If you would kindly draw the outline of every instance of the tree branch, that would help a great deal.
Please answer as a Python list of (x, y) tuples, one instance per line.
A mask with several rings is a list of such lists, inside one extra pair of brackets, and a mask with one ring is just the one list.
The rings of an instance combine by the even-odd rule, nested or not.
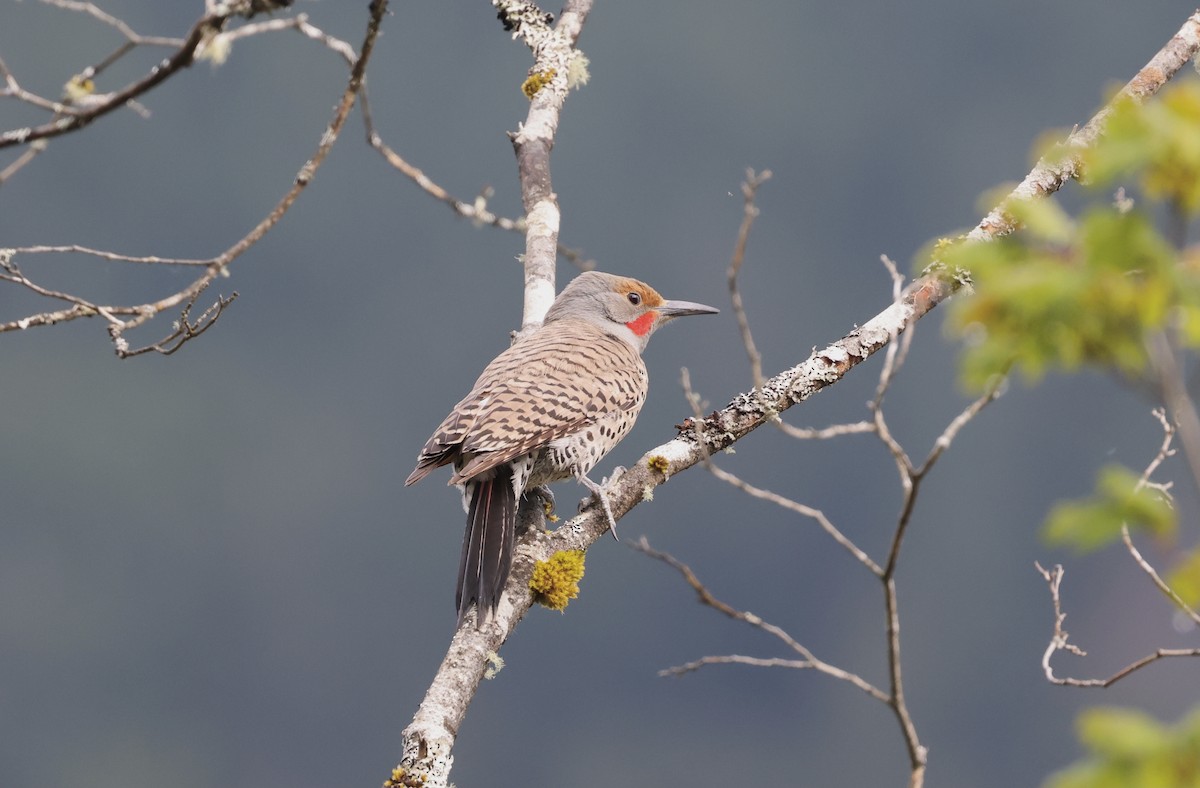
[[(113, 93), (107, 94), (100, 100), (88, 102), (86, 109), (78, 112), (70, 112), (39, 126), (14, 129), (0, 133), (0, 149), (58, 136), (80, 129), (150, 90), (176, 73), (194, 62), (197, 47), (207, 38), (219, 32), (234, 12), (224, 5), (220, 10), (204, 15), (193, 26), (177, 50), (170, 56), (161, 62), (140, 79)], [(105, 63), (115, 59), (111, 56)]]
[[(386, 143), (376, 128), (365, 89), (360, 99), (365, 124), (368, 144), (381, 155), (388, 164), (433, 198), (447, 205), (457, 216), (469, 220), (476, 226), (488, 226), (512, 232), (525, 232), (526, 224), (524, 217), (514, 219), (497, 215), (487, 207), (494, 190), (485, 186), (471, 202), (459, 200), (436, 182), (420, 168), (412, 164)], [(557, 248), (558, 254), (570, 261), (580, 270), (592, 270), (595, 266), (594, 261), (586, 259), (581, 251), (558, 243)]]
[[(267, 216), (244, 236), (223, 252), (206, 260), (132, 256), (100, 251), (80, 246), (39, 246), (0, 250), (0, 278), (25, 287), (41, 296), (70, 304), (65, 308), (48, 311), (0, 324), (0, 333), (59, 323), (85, 317), (103, 316), (108, 322), (108, 330), (118, 356), (124, 358), (152, 351), (175, 352), (179, 346), (206, 331), (233, 299), (222, 296), (194, 322), (188, 322), (191, 305), (232, 262), (265, 236), (280, 220), (311, 181), (340, 135), (365, 78), (366, 69), (387, 4), (385, 0), (373, 0), (360, 55), (354, 58), (348, 81), (330, 122), (322, 134), (314, 154), (301, 166), (290, 188)], [(49, 252), (75, 252), (123, 262), (203, 267), (203, 273), (184, 289), (156, 301), (134, 306), (98, 305), (71, 294), (48, 289), (36, 284), (18, 269), (14, 259), (18, 254), (36, 254)], [(157, 342), (132, 349), (124, 333), (144, 324), (164, 311), (185, 305), (181, 319), (167, 336)], [(298, 18), (295, 23), (264, 26), (262, 30), (294, 27), (303, 34), (344, 55), (348, 46)], [(211, 13), (194, 26), (193, 34), (203, 30), (216, 31)], [(232, 13), (223, 13), (222, 21)]]
[(753, 612), (738, 610), (716, 598), (688, 566), (669, 554), (652, 548), (644, 536), (631, 544), (633, 548), (674, 568), (697, 594), (701, 603), (735, 620), (743, 622), (772, 636), (800, 655), (801, 660), (765, 660), (734, 656), (706, 656), (694, 662), (660, 671), (661, 676), (679, 675), (697, 669), (704, 664), (717, 664), (734, 663), (774, 666), (781, 664), (794, 668), (810, 668), (839, 680), (845, 681), (857, 687), (875, 699), (885, 703), (891, 703), (888, 695), (855, 673), (844, 670), (821, 660), (779, 626), (767, 622)]
[(567, 0), (557, 25), (551, 26), (551, 16), (527, 0), (492, 0), (505, 27), (528, 45), (535, 58), (525, 90), (531, 101), (529, 112), (517, 132), (510, 134), (518, 165), (526, 227), (526, 246), (523, 260), (525, 291), (521, 332), (526, 332), (540, 325), (555, 296), (556, 255), (561, 214), (551, 181), (550, 154), (554, 144), (560, 113), (570, 87), (568, 75), (578, 55), (575, 46), (592, 5), (592, 0)]
[(1106, 688), (1146, 666), (1160, 659), (1178, 657), (1200, 657), (1200, 648), (1186, 649), (1168, 649), (1160, 648), (1148, 655), (1131, 663), (1105, 679), (1083, 679), (1056, 676), (1050, 661), (1057, 651), (1064, 650), (1081, 657), (1087, 656), (1087, 652), (1069, 641), (1069, 634), (1062, 628), (1066, 615), (1061, 608), (1060, 587), (1064, 572), (1062, 565), (1057, 565), (1050, 571), (1035, 562), (1036, 569), (1047, 582), (1052, 598), (1055, 614), (1053, 634), (1042, 658), (1042, 665), (1047, 681), (1059, 685), (1086, 688)]
[[(769, 378), (753, 390), (737, 395), (727, 406), (703, 419), (685, 418), (678, 436), (646, 453), (634, 466), (604, 487), (614, 519), (620, 519), (674, 475), (704, 461), (710, 454), (724, 449), (789, 408), (833, 384), (970, 281), (968, 275), (935, 271), (913, 282), (888, 307), (844, 337), (811, 354), (808, 359)], [(403, 732), (403, 757), (385, 786), (447, 787), (454, 741), (469, 704), (489, 662), (533, 603), (528, 582), (534, 563), (562, 550), (585, 550), (609, 529), (605, 514), (595, 506), (548, 533), (532, 527), (518, 540), (511, 574), (495, 616), (482, 628), (460, 627), (412, 723)], [(523, 328), (537, 325), (554, 297), (554, 257), (560, 216), (549, 175), (549, 155), (566, 86), (563, 71), (591, 2), (568, 2), (557, 29), (553, 29), (535, 5), (517, 0), (493, 0), (506, 24), (528, 42), (536, 55), (533, 72), (548, 80), (534, 95), (527, 121), (514, 136), (527, 219), (526, 288)], [(1200, 15), (1199, 11), (1121, 93), (1136, 100), (1152, 94), (1200, 49)], [(1008, 199), (1031, 199), (1054, 192), (1076, 174), (1076, 167), (1040, 162)], [(984, 218), (970, 235), (989, 239), (1014, 230), (1014, 223), (1000, 207)], [(1069, 139), (1076, 148), (1086, 147), (1101, 131), (1107, 107)], [(921, 748), (905, 729), (914, 766), (910, 785), (919, 785), (924, 773)], [(522, 506), (523, 516), (534, 507)]]
[[(1035, 561), (1035, 567), (1049, 586), (1054, 610), (1054, 624), (1052, 636), (1042, 658), (1042, 664), (1047, 680), (1055, 684), (1080, 687), (1107, 687), (1139, 669), (1163, 657), (1200, 656), (1200, 649), (1182, 650), (1158, 649), (1150, 655), (1134, 662), (1106, 679), (1094, 679), (1060, 678), (1055, 675), (1051, 663), (1053, 655), (1059, 651), (1067, 651), (1077, 656), (1086, 656), (1086, 652), (1071, 642), (1063, 626), (1066, 616), (1062, 609), (1060, 590), (1064, 569), (1056, 564), (1053, 570), (1047, 570)], [(1163, 439), (1158, 451), (1141, 474), (1135, 489), (1153, 488), (1171, 501), (1170, 485), (1151, 482), (1152, 475), (1165, 460), (1175, 454), (1172, 443), (1177, 431), (1175, 426), (1168, 418), (1165, 408), (1156, 408), (1152, 413), (1163, 429)], [(1124, 545), (1135, 562), (1151, 581), (1174, 605), (1194, 622), (1200, 625), (1200, 615), (1173, 590), (1134, 545), (1128, 524), (1122, 524), (1121, 534)]]

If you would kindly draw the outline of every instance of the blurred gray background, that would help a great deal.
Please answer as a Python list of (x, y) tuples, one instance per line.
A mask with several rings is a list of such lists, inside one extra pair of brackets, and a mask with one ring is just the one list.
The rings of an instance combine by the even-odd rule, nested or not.
[[(378, 786), (399, 756), (399, 740), (452, 635), (454, 578), (464, 520), (456, 492), (435, 481), (402, 489), (423, 440), (520, 322), (520, 236), (464, 223), (390, 169), (365, 145), (359, 115), (286, 219), (216, 284), (242, 295), (217, 326), (174, 356), (117, 361), (99, 321), (0, 336), (0, 786)], [(598, 2), (581, 38), (593, 79), (566, 104), (552, 162), (564, 240), (608, 270), (645, 278), (668, 296), (720, 305), (722, 316), (671, 326), (648, 349), (652, 394), (636, 429), (597, 471), (601, 474), (669, 438), (688, 409), (677, 384), (681, 365), (714, 408), (750, 385), (723, 278), (742, 210), (739, 186), (745, 167), (771, 168), (742, 283), (767, 372), (782, 370), (876, 314), (891, 297), (880, 253), (909, 265), (924, 241), (976, 223), (981, 192), (1027, 173), (1031, 145), (1047, 129), (1081, 123), (1180, 27), (1194, 3), (1066, 0), (988, 3)], [(1158, 665), (1103, 693), (1049, 686), (1038, 665), (1052, 625), (1049, 596), (1032, 563), (1066, 562), (1067, 628), (1092, 657), (1059, 662), (1060, 671), (1100, 677), (1159, 646), (1195, 645), (1196, 633), (1176, 632), (1169, 609), (1120, 549), (1081, 559), (1044, 547), (1037, 532), (1054, 501), (1086, 494), (1104, 463), (1146, 464), (1160, 441), (1149, 398), (1106, 375), (1085, 374), (1014, 387), (963, 432), (923, 490), (899, 571), (906, 691), (931, 762), (927, 786), (1031, 786), (1080, 755), (1072, 724), (1089, 704), (1133, 704), (1172, 721), (1197, 702), (1196, 662)], [(709, 653), (791, 656), (766, 637), (704, 608), (668, 568), (606, 538), (590, 552), (582, 596), (562, 615), (536, 608), (502, 651), (508, 667), (479, 690), (456, 748), (455, 782), (463, 786), (905, 785), (908, 763), (891, 713), (853, 688), (813, 673), (717, 666), (677, 680), (656, 671)], [(122, 110), (62, 139), (0, 189), (0, 246), (77, 243), (133, 254), (208, 257), (226, 248), (271, 209), (317, 142), (347, 75), (331, 52), (291, 32), (238, 42), (224, 67), (198, 64), (142, 98), (150, 119)], [(620, 525), (690, 564), (720, 598), (777, 622), (826, 660), (884, 683), (883, 608), (879, 584), (810, 523), (743, 496), (696, 468), (674, 479)], [(463, 200), (492, 185), (495, 210), (513, 217), (521, 204), (507, 132), (524, 117), (528, 50), (503, 32), (488, 2), (394, 2), (369, 71), (373, 108), (384, 139)], [(819, 507), (866, 550), (883, 555), (901, 500), (892, 461), (871, 436), (805, 446), (763, 429), (719, 462), (753, 482)], [(25, 88), (54, 97), (71, 74), (109, 54), (121, 38), (92, 19), (29, 1), (0, 0), (0, 53)], [(941, 333), (941, 309), (919, 325), (912, 358), (887, 403), (893, 429), (916, 458), (969, 399), (955, 381), (956, 344)], [(187, 274), (62, 257), (24, 258), (27, 273), (102, 301), (131, 303), (175, 291)], [(880, 366), (877, 358), (786, 417), (812, 427), (863, 416)], [(105, 0), (101, 6), (145, 34), (183, 36), (203, 4)], [(365, 25), (366, 2), (299, 2), (295, 9), (357, 47)], [(145, 49), (110, 71), (97, 87), (109, 91), (147, 70), (164, 52)], [(34, 303), (13, 288), (1, 289), (0, 320), (29, 314)], [(0, 128), (44, 117), (11, 100), (0, 103)], [(582, 490), (558, 486), (567, 514)], [(1185, 477), (1176, 460), (1162, 478)]]

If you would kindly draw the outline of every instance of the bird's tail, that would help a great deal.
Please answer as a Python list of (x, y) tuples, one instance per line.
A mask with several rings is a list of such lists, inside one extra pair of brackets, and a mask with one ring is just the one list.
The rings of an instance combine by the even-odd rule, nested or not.
[(490, 478), (469, 480), (470, 494), (467, 528), (462, 549), (456, 596), (458, 619), (460, 626), (469, 607), (474, 603), (477, 609), (477, 627), (481, 628), (483, 624), (495, 611), (511, 568), (515, 536), (516, 498), (512, 482), (511, 465), (503, 464), (496, 467)]

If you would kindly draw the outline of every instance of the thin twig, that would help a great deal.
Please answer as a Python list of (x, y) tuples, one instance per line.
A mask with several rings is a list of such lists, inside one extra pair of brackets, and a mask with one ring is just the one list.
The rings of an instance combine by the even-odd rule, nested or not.
[(143, 36), (137, 33), (124, 21), (105, 12), (93, 3), (74, 0), (40, 0), (44, 4), (54, 6), (68, 10), (86, 14), (115, 29), (119, 32), (130, 42), (140, 45), (178, 47), (183, 44), (183, 39), (175, 38), (148, 36)]
[[(760, 488), (721, 468), (711, 461), (711, 457), (706, 457), (704, 461), (707, 470), (718, 479), (755, 498), (769, 502), (814, 521), (840, 546), (877, 576), (881, 576), (883, 570), (870, 556), (839, 530), (822, 511), (768, 490)], [(700, 398), (692, 388), (689, 371), (685, 368), (681, 370), (681, 383), (686, 399), (690, 403), (698, 423), (704, 423), (700, 414)]]
[(0, 77), (4, 78), (5, 86), (0, 93), (0, 98), (15, 98), (42, 109), (48, 110), (57, 115), (67, 113), (73, 110), (66, 104), (44, 98), (22, 88), (4, 61), (0, 57)]
[[(484, 187), (473, 201), (469, 202), (457, 199), (419, 168), (409, 162), (385, 142), (375, 126), (368, 98), (364, 91), (361, 107), (365, 125), (368, 144), (380, 154), (388, 164), (410, 180), (433, 198), (447, 205), (457, 216), (469, 220), (476, 227), (488, 226), (508, 231), (523, 233), (526, 227), (524, 217), (513, 219), (495, 214), (487, 207), (493, 191), (490, 187)], [(586, 258), (582, 251), (558, 243), (557, 252), (582, 271), (593, 270), (596, 262)]]
[(747, 482), (715, 465), (711, 465), (708, 470), (717, 478), (731, 485), (752, 497), (767, 501), (795, 513), (813, 520), (840, 546), (877, 576), (882, 574), (883, 570), (873, 559), (856, 545), (835, 526), (821, 510), (807, 506), (794, 500), (770, 491), (759, 488)]
[(658, 675), (662, 677), (678, 677), (690, 672), (694, 672), (707, 665), (724, 664), (738, 664), (769, 668), (778, 667), (797, 669), (810, 669), (814, 667), (810, 661), (802, 659), (801, 660), (777, 658), (762, 658), (738, 655), (724, 655), (722, 656), (705, 656), (693, 661), (659, 671)]
[(311, 24), (307, 14), (301, 13), (293, 17), (271, 19), (242, 25), (238, 28), (220, 33), (218, 37), (226, 42), (231, 42), (239, 39), (276, 31), (295, 30), (306, 37), (316, 41), (340, 56), (349, 66), (353, 66), (357, 55), (352, 45), (327, 33), (323, 30)]
[[(1200, 650), (1182, 650), (1158, 649), (1153, 654), (1136, 661), (1107, 679), (1090, 679), (1060, 678), (1055, 676), (1051, 664), (1054, 653), (1064, 650), (1081, 657), (1087, 655), (1084, 651), (1069, 641), (1069, 637), (1063, 626), (1066, 616), (1062, 609), (1060, 590), (1064, 569), (1057, 564), (1051, 572), (1035, 562), (1036, 569), (1048, 583), (1054, 610), (1054, 627), (1050, 641), (1043, 655), (1042, 664), (1047, 679), (1055, 684), (1084, 687), (1106, 687), (1159, 658), (1181, 656), (1195, 656)], [(1152, 476), (1165, 460), (1174, 455), (1173, 440), (1177, 433), (1164, 408), (1156, 408), (1151, 412), (1163, 429), (1163, 439), (1156, 454), (1147, 465), (1135, 486), (1135, 491), (1153, 487), (1170, 500), (1170, 484), (1159, 484), (1151, 481)], [(1121, 533), (1125, 547), (1139, 567), (1160, 591), (1172, 601), (1174, 605), (1193, 621), (1200, 625), (1200, 615), (1171, 588), (1134, 545), (1128, 524), (1122, 524)]]
[(200, 293), (196, 294), (184, 307), (179, 318), (175, 323), (175, 329), (173, 333), (156, 343), (126, 352), (126, 357), (155, 352), (165, 355), (172, 355), (187, 342), (201, 335), (214, 325), (228, 306), (239, 296), (236, 290), (229, 297), (219, 296), (217, 300), (195, 319), (191, 319), (191, 312)]
[(14, 160), (0, 172), (0, 185), (2, 185), (20, 170), (32, 162), (38, 156), (46, 150), (49, 143), (45, 140), (38, 140), (33, 143)]
[[(807, 648), (794, 639), (782, 628), (767, 622), (753, 612), (738, 610), (716, 598), (688, 566), (669, 554), (653, 549), (644, 536), (630, 545), (635, 549), (674, 568), (694, 590), (702, 603), (735, 620), (741, 621), (774, 637), (803, 658), (804, 666), (854, 685), (872, 697), (886, 704), (891, 701), (888, 695), (855, 673), (847, 671), (820, 660)], [(671, 673), (687, 672), (675, 667), (665, 672)]]
[(1035, 562), (1036, 569), (1047, 582), (1052, 598), (1055, 614), (1053, 634), (1042, 658), (1042, 667), (1047, 680), (1057, 685), (1087, 688), (1106, 688), (1146, 666), (1161, 659), (1180, 657), (1200, 657), (1200, 648), (1184, 649), (1157, 649), (1152, 653), (1133, 662), (1104, 679), (1083, 679), (1056, 676), (1051, 663), (1052, 657), (1057, 651), (1064, 650), (1081, 657), (1086, 656), (1087, 652), (1070, 642), (1068, 634), (1062, 627), (1066, 614), (1061, 610), (1060, 587), (1064, 572), (1062, 565), (1057, 565), (1050, 571)]
[(1183, 454), (1195, 484), (1200, 488), (1200, 415), (1187, 389), (1181, 365), (1172, 344), (1165, 331), (1156, 331), (1146, 342), (1147, 350), (1153, 372), (1157, 375), (1159, 391), (1173, 421), (1178, 427), (1176, 433), (1183, 447)]
[(837, 424), (832, 425), (822, 428), (805, 428), (797, 427), (779, 419), (773, 424), (791, 437), (801, 440), (825, 440), (855, 434), (872, 433), (876, 430), (873, 423), (865, 421)]
[[(1163, 439), (1158, 451), (1144, 470), (1135, 487), (1136, 490), (1150, 488), (1155, 490), (1170, 503), (1173, 499), (1170, 492), (1171, 483), (1156, 483), (1151, 481), (1152, 475), (1166, 459), (1175, 455), (1176, 451), (1172, 445), (1178, 430), (1168, 417), (1165, 408), (1155, 408), (1152, 413), (1163, 429)], [(1122, 541), (1133, 559), (1159, 590), (1196, 624), (1200, 625), (1200, 614), (1183, 600), (1181, 596), (1165, 582), (1156, 570), (1134, 545), (1128, 524), (1123, 523), (1121, 530)]]
[[(89, 102), (87, 108), (80, 112), (63, 116), (39, 126), (14, 129), (0, 133), (0, 148), (30, 143), (35, 140), (59, 136), (82, 128), (98, 118), (123, 106), (131, 100), (147, 92), (193, 62), (197, 46), (207, 37), (219, 32), (229, 18), (233, 15), (231, 11), (223, 10), (218, 13), (207, 14), (195, 23), (182, 43), (172, 55), (160, 63), (140, 79), (113, 93), (105, 94), (102, 100)], [(68, 0), (53, 0), (53, 2), (65, 2)]]
[[(313, 155), (301, 166), (291, 186), (269, 214), (243, 237), (217, 256), (204, 260), (150, 256), (133, 256), (92, 249), (78, 245), (25, 247), (0, 251), (0, 259), (7, 262), (5, 279), (21, 285), (43, 296), (71, 304), (69, 308), (51, 310), (0, 324), (0, 333), (101, 315), (109, 320), (109, 331), (118, 357), (125, 358), (149, 352), (175, 352), (178, 346), (206, 331), (232, 301), (232, 297), (221, 297), (194, 322), (187, 317), (197, 297), (242, 254), (260, 240), (279, 222), (312, 179), (338, 138), (364, 81), (366, 68), (386, 7), (386, 0), (374, 0), (370, 6), (370, 16), (360, 55), (354, 58), (348, 82), (329, 124), (323, 132)], [(73, 295), (38, 286), (19, 271), (12, 259), (17, 254), (36, 254), (49, 252), (81, 253), (114, 261), (149, 264), (202, 267), (205, 271), (186, 288), (157, 301), (133, 306), (101, 306)], [(139, 348), (131, 348), (124, 335), (128, 330), (141, 326), (164, 311), (183, 306), (183, 317), (165, 338)], [(259, 26), (260, 30), (295, 28), (344, 56), (346, 45), (302, 20), (291, 25)], [(192, 29), (194, 34), (202, 28), (203, 20)]]
[[(754, 486), (716, 466), (706, 454), (703, 460), (711, 474), (754, 497), (771, 502), (817, 521), (834, 540), (882, 580), (886, 612), (886, 637), (890, 692), (882, 698), (897, 718), (910, 758), (910, 786), (922, 786), (927, 762), (927, 750), (921, 742), (906, 702), (901, 664), (900, 623), (895, 575), (902, 541), (910, 522), (922, 480), (949, 446), (962, 428), (1000, 394), (1002, 381), (998, 378), (988, 390), (951, 421), (939, 436), (920, 467), (915, 467), (902, 447), (890, 432), (882, 406), (884, 396), (904, 361), (912, 334), (911, 330), (904, 333), (905, 342), (895, 342), (895, 335), (906, 326), (902, 323), (894, 327), (874, 399), (870, 405), (873, 418), (868, 430), (875, 432), (896, 461), (904, 491), (904, 504), (893, 535), (886, 564), (883, 568), (839, 532), (819, 510)], [(707, 423), (700, 415), (699, 396), (692, 390), (689, 373), (684, 369), (681, 376), (685, 395), (695, 414), (693, 418), (697, 425)], [(670, 670), (672, 674), (680, 674), (706, 664), (734, 661), (747, 662), (750, 658), (707, 657)], [(686, 567), (671, 559), (670, 563), (682, 572), (704, 601), (729, 615), (734, 615), (727, 606), (713, 604)], [(892, 275), (894, 293), (898, 298), (903, 289), (903, 278), (894, 264), (884, 256), (884, 264)], [(701, 426), (697, 426), (697, 436), (706, 444)]]
[(748, 169), (741, 187), (744, 202), (742, 219), (730, 264), (727, 270), (727, 280), (733, 309), (746, 353), (750, 362), (752, 381), (756, 387), (763, 383), (762, 362), (761, 354), (755, 344), (738, 283), (738, 278), (745, 259), (746, 248), (753, 223), (759, 212), (755, 200), (758, 188), (773, 176), (769, 169), (757, 174), (753, 169)]
[(213, 259), (171, 258), (152, 256), (131, 256), (92, 248), (76, 244), (55, 246), (45, 245), (18, 247), (7, 249), (0, 249), (0, 254), (16, 255), (58, 253), (74, 253), (86, 255), (112, 261), (146, 264), (188, 266), (206, 266), (212, 263)]

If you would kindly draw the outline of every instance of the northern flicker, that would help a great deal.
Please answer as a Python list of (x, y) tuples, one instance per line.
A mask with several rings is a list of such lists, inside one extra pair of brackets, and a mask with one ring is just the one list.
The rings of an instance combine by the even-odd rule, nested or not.
[(675, 317), (718, 312), (712, 307), (689, 302), (664, 300), (652, 287), (635, 279), (587, 271), (568, 284), (548, 309), (543, 325), (511, 345), (486, 367), (467, 396), (458, 403), (426, 443), (405, 486), (417, 482), (438, 467), (453, 463), (454, 472), (448, 483), (460, 486), (468, 519), (459, 568), (456, 598), (459, 625), (472, 604), (476, 606), (476, 624), (481, 627), (496, 609), (511, 568), (518, 502), (528, 489), (574, 477), (600, 499), (615, 536), (615, 523), (606, 497), (586, 474), (630, 431), (646, 398), (649, 378), (641, 356), (653, 331)]

